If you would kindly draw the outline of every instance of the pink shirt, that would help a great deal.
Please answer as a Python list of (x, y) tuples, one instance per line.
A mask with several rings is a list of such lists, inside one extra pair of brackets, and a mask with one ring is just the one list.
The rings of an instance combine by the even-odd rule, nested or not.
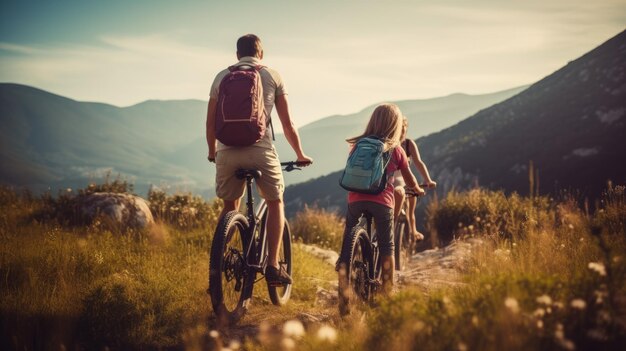
[(408, 169), (409, 165), (408, 160), (405, 152), (401, 146), (397, 146), (392, 153), (391, 159), (386, 169), (387, 177), (387, 186), (380, 194), (374, 195), (352, 192), (348, 192), (348, 203), (363, 201), (368, 201), (378, 203), (388, 207), (393, 208), (395, 203), (394, 196), (393, 175), (396, 170)]

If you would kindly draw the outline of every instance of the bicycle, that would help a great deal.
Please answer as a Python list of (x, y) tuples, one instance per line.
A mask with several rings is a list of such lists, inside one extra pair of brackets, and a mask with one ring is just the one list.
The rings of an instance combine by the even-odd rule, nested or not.
[[(243, 317), (249, 308), (254, 284), (265, 278), (256, 279), (257, 272), (264, 276), (267, 265), (268, 252), (266, 231), (267, 211), (267, 205), (262, 198), (255, 211), (252, 190), (252, 183), (261, 176), (261, 172), (254, 169), (238, 169), (235, 173), (238, 178), (246, 180), (246, 190), (247, 198), (245, 214), (236, 210), (228, 212), (219, 222), (215, 232), (210, 253), (209, 276), (209, 287), (207, 291), (210, 295), (213, 309), (220, 321), (230, 324), (235, 323)], [(279, 263), (291, 275), (292, 271), (291, 248), (291, 237), (287, 221), (285, 221), (281, 247), (279, 249)], [(292, 285), (288, 284), (276, 286), (268, 284), (268, 291), (271, 301), (275, 305), (285, 305), (290, 297)], [(295, 162), (285, 162), (280, 164), (284, 171), (290, 172), (308, 164)]]
[(382, 287), (382, 281), (381, 277), (382, 273), (380, 257), (378, 245), (378, 238), (375, 231), (372, 231), (372, 217), (362, 213), (358, 223), (352, 230), (349, 236), (343, 239), (349, 241), (349, 251), (347, 259), (347, 263), (340, 264), (338, 268), (339, 274), (338, 285), (339, 295), (339, 310), (341, 315), (345, 315), (349, 313), (349, 301), (352, 295), (356, 295), (362, 302), (372, 302), (375, 292)]
[[(416, 197), (418, 201), (423, 196), (416, 193), (405, 187), (405, 199), (403, 206), (399, 215), (395, 222), (394, 231), (394, 244), (395, 250), (394, 254), (395, 262), (395, 269), (400, 270), (404, 269), (409, 259), (416, 247), (417, 242), (422, 240), (418, 240), (411, 234), (407, 216), (408, 212), (408, 199), (411, 197)], [(425, 190), (429, 188), (428, 184), (421, 184), (420, 187)]]
[(350, 297), (354, 295), (358, 297), (360, 301), (372, 303), (375, 295), (382, 287), (382, 264), (379, 249), (378, 237), (375, 230), (372, 230), (372, 217), (364, 213), (362, 213), (358, 223), (352, 230), (349, 236), (343, 240), (349, 240), (347, 263), (338, 266), (339, 276), (338, 282), (339, 298), (339, 310), (341, 315), (346, 315), (349, 311), (349, 305)]

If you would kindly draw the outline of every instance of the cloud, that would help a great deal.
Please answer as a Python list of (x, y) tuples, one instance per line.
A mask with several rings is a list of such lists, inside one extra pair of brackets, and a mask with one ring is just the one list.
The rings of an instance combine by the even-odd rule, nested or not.
[[(285, 14), (275, 2), (258, 6), (258, 13), (241, 15), (251, 23), (242, 24), (219, 18), (219, 9), (212, 6), (211, 23), (207, 23), (206, 16), (191, 17), (176, 30), (172, 28), (146, 35), (104, 34), (86, 44), (51, 42), (46, 44), (0, 43), (0, 81), (11, 81), (32, 85), (80, 100), (111, 102), (118, 105), (128, 105), (148, 99), (207, 99), (209, 88), (216, 73), (235, 61), (234, 49), (224, 41), (235, 33), (258, 30), (267, 45), (265, 64), (279, 69), (288, 87), (292, 112), (298, 125), (335, 113), (351, 113), (378, 101), (434, 97), (456, 92), (486, 93), (531, 83), (544, 77), (622, 30), (626, 11), (622, 0), (605, 0), (598, 2), (572, 0), (509, 2), (477, 0), (469, 4), (465, 1), (419, 2), (375, 2), (356, 7), (353, 2), (326, 2), (304, 5), (292, 3), (285, 5), (292, 12)], [(280, 23), (265, 20), (269, 15), (284, 18)]]

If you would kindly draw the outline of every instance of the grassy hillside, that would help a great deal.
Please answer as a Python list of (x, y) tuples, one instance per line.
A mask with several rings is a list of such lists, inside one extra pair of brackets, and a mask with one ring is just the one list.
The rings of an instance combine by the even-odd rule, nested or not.
[[(209, 245), (220, 203), (207, 204), (205, 214), (189, 222), (180, 221), (180, 208), (173, 205), (201, 201), (170, 196), (153, 198), (153, 211), (162, 223), (144, 232), (111, 233), (97, 222), (85, 227), (70, 227), (39, 215), (50, 202), (4, 188), (0, 192), (0, 274), (0, 317), (1, 349), (77, 348), (100, 349), (105, 345), (113, 349), (175, 348), (219, 350), (224, 345), (252, 350), (274, 350), (292, 347), (301, 350), (377, 350), (388, 348), (396, 350), (440, 350), (444, 349), (481, 350), (619, 350), (626, 341), (626, 199), (625, 187), (611, 187), (603, 195), (602, 207), (592, 215), (569, 200), (555, 201), (544, 197), (528, 198), (483, 190), (452, 194), (430, 208), (432, 230), (474, 242), (470, 255), (462, 262), (452, 262), (461, 283), (423, 291), (420, 281), (428, 285), (429, 271), (420, 272), (417, 286), (406, 288), (389, 299), (379, 299), (379, 307), (361, 306), (345, 319), (339, 318), (334, 300), (320, 301), (319, 288), (333, 290), (334, 268), (294, 246), (294, 291), (290, 303), (280, 310), (269, 303), (263, 284), (258, 284), (250, 313), (237, 326), (218, 330), (206, 293)], [(327, 246), (342, 224), (334, 216), (312, 209), (292, 223), (296, 227), (309, 229), (294, 235)]]
[(204, 189), (212, 185), (205, 180), (210, 169), (202, 153), (194, 156), (201, 161), (194, 162), (195, 167), (188, 167), (176, 157), (176, 151), (204, 134), (205, 103), (197, 100), (179, 101), (151, 101), (125, 108), (98, 103), (79, 102), (30, 87), (14, 84), (0, 84), (1, 145), (0, 158), (5, 166), (0, 173), (0, 179), (6, 184), (25, 186), (37, 191), (60, 188), (84, 186), (88, 180), (102, 177), (108, 170), (114, 174), (120, 173), (126, 178), (134, 181), (138, 190), (145, 192), (150, 184), (167, 184), (176, 188), (195, 188), (200, 183)]

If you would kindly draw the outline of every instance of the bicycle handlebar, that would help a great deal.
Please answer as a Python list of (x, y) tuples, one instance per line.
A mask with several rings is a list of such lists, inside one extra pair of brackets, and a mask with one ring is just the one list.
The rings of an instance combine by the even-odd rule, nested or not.
[(301, 167), (307, 166), (313, 163), (311, 162), (306, 162), (291, 161), (287, 162), (281, 162), (281, 166), (285, 168), (282, 169), (287, 172), (290, 172), (294, 170), (301, 170), (300, 166)]
[[(419, 196), (423, 196), (411, 190), (410, 188), (406, 187), (405, 188), (405, 195), (408, 196), (413, 196), (417, 197)], [(419, 188), (420, 187), (425, 190), (428, 189), (432, 189), (435, 187), (432, 187), (427, 184), (419, 184)]]

